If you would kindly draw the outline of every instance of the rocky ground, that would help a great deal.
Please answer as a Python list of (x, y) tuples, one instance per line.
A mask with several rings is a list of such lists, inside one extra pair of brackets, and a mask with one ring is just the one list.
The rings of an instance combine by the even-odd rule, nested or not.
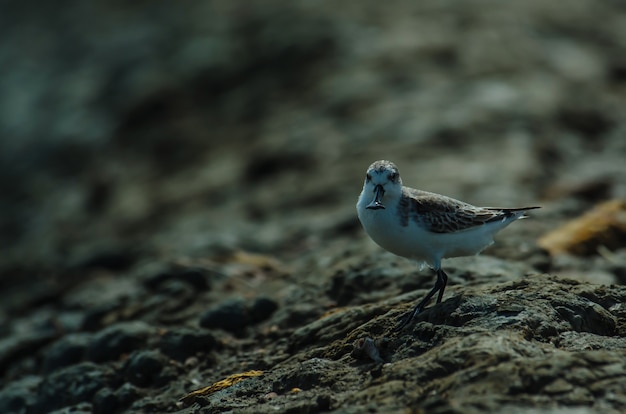
[[(626, 411), (626, 211), (620, 201), (626, 199), (626, 7), (619, 1), (575, 0), (566, 5), (536, 0), (523, 2), (475, 1), (465, 2), (191, 1), (182, 6), (163, 1), (134, 4), (68, 1), (32, 7), (24, 3), (0, 6), (0, 97), (0, 412), (5, 413), (219, 413), (409, 412), (428, 413), (618, 413)], [(446, 194), (475, 204), (505, 206), (542, 205), (530, 218), (507, 227), (481, 256), (444, 261), (450, 282), (442, 303), (430, 305), (406, 330), (394, 331), (398, 318), (433, 286), (433, 274), (372, 244), (361, 228), (354, 208), (368, 164), (380, 158), (396, 162), (407, 185)], [(600, 208), (591, 218), (578, 219), (592, 208)]]

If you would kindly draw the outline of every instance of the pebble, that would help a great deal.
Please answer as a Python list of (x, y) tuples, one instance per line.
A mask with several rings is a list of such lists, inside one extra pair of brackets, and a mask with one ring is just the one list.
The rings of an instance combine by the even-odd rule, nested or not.
[(119, 400), (122, 406), (127, 406), (129, 405), (140, 397), (141, 393), (139, 389), (130, 383), (126, 382), (117, 389), (115, 393)]
[(36, 402), (37, 396), (36, 391), (43, 378), (36, 376), (27, 376), (10, 383), (0, 390), (0, 413), (14, 413), (18, 414), (27, 413), (32, 411), (32, 407)]
[(134, 264), (138, 257), (138, 253), (132, 249), (125, 246), (116, 246), (98, 250), (98, 249), (88, 252), (82, 257), (77, 260), (74, 266), (74, 270), (95, 269), (105, 269), (115, 271), (126, 270)]
[(118, 411), (120, 407), (120, 402), (118, 397), (111, 388), (106, 387), (99, 390), (95, 395), (92, 402), (93, 404), (93, 409), (95, 414), (102, 414), (113, 413)]
[(125, 371), (127, 380), (134, 385), (141, 387), (145, 387), (155, 383), (164, 367), (168, 362), (167, 358), (158, 351), (150, 350), (141, 350), (133, 353), (128, 359), (125, 365)]
[(88, 308), (85, 312), (82, 322), (81, 330), (92, 331), (99, 330), (103, 328), (103, 321), (107, 315), (112, 313), (116, 311), (120, 306), (117, 302), (108, 302), (110, 303), (99, 304)]
[(55, 342), (46, 349), (43, 354), (43, 373), (50, 373), (60, 368), (77, 363), (83, 360), (86, 348), (92, 338), (92, 334), (81, 333), (71, 334), (66, 335)]
[(205, 353), (214, 349), (217, 344), (215, 337), (210, 333), (202, 329), (192, 329), (191, 328), (174, 328), (164, 333), (159, 340), (158, 347), (162, 353), (173, 359), (182, 362), (198, 353)]
[(269, 318), (278, 308), (278, 304), (273, 299), (265, 297), (257, 297), (250, 308), (250, 314), (252, 321), (256, 323), (261, 322)]
[(45, 378), (40, 385), (38, 391), (38, 399), (35, 405), (34, 412), (47, 412), (83, 402), (90, 402), (95, 394), (100, 390), (108, 386), (113, 379), (113, 373), (111, 369), (105, 366), (96, 364), (89, 362), (85, 362), (58, 370)]
[(219, 305), (204, 312), (200, 319), (200, 326), (207, 328), (212, 328), (223, 329), (232, 332), (238, 332), (247, 326), (252, 324), (261, 322), (267, 319), (278, 309), (278, 305), (274, 300), (264, 297), (257, 297), (251, 305), (247, 305), (242, 299), (234, 299), (228, 300)]
[(141, 397), (140, 391), (133, 385), (128, 382), (126, 382), (115, 391), (110, 387), (106, 387), (99, 390), (94, 396), (92, 401), (93, 407), (93, 412), (96, 414), (106, 414), (119, 412), (130, 406), (134, 402)]
[(93, 340), (86, 350), (86, 358), (91, 361), (100, 362), (117, 359), (122, 354), (131, 352), (145, 344), (147, 338), (154, 330), (146, 323), (139, 321), (123, 322), (110, 326), (95, 334)]
[(144, 278), (143, 285), (151, 289), (159, 289), (162, 284), (169, 281), (179, 281), (184, 283), (199, 291), (205, 291), (210, 289), (210, 278), (211, 274), (207, 270), (200, 268), (186, 268), (182, 269), (171, 269), (151, 274)]
[(0, 372), (7, 372), (13, 369), (20, 370), (18, 363), (22, 364), (26, 363), (31, 365), (33, 364), (24, 360), (30, 358), (38, 352), (38, 350), (46, 346), (54, 338), (50, 335), (36, 332), (31, 332), (0, 339)]
[(42, 349), (47, 346), (57, 338), (58, 333), (54, 324), (53, 312), (49, 309), (42, 309), (25, 318), (11, 318), (5, 329), (5, 335), (0, 336), (0, 372), (6, 373), (14, 370), (19, 371), (25, 367), (34, 365), (34, 356)]
[(235, 299), (226, 301), (219, 305), (204, 312), (200, 318), (200, 326), (207, 328), (214, 328), (221, 329), (232, 332), (237, 332), (241, 330), (251, 323), (252, 320), (250, 316), (243, 300), (239, 299)]

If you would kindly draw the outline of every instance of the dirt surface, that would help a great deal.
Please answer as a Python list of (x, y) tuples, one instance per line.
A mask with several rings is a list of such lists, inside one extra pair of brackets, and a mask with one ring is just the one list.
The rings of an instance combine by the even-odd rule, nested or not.
[[(569, 3), (477, 1), (464, 2), (192, 1), (181, 5), (163, 1), (133, 4), (69, 1), (33, 7), (24, 3), (0, 6), (0, 91), (0, 413), (221, 413), (411, 412), (426, 413), (626, 413), (626, 236), (611, 233), (611, 245), (585, 241), (585, 255), (549, 254), (536, 240), (607, 200), (626, 200), (626, 7), (619, 1), (576, 0)], [(432, 272), (380, 249), (363, 232), (354, 209), (367, 166), (377, 158), (395, 161), (406, 185), (455, 197), (477, 205), (512, 207), (542, 205), (529, 219), (514, 223), (496, 236), (496, 244), (479, 256), (443, 261), (450, 280), (442, 304), (431, 304), (408, 328), (395, 333), (396, 322), (435, 284)], [(625, 218), (615, 211), (616, 232)]]

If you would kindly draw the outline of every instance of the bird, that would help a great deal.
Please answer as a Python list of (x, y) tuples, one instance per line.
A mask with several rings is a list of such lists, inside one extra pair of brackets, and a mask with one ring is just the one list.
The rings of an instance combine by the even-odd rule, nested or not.
[(398, 168), (393, 162), (385, 160), (377, 160), (368, 167), (362, 191), (359, 196), (356, 206), (358, 217), (365, 231), (376, 244), (394, 254), (429, 266), (434, 272), (437, 278), (433, 287), (423, 299), (408, 313), (400, 317), (396, 330), (400, 330), (410, 323), (426, 306), (433, 296), (437, 294), (437, 304), (442, 301), (448, 278), (441, 265), (442, 259), (446, 258), (477, 255), (494, 242), (493, 236), (514, 221), (527, 217), (526, 211), (539, 208), (539, 206), (512, 208), (479, 207), (450, 197), (404, 186)]

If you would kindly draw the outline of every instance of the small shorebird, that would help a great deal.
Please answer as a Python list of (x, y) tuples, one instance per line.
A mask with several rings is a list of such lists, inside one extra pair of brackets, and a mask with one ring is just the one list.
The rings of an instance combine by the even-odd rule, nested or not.
[(356, 206), (359, 219), (368, 235), (380, 246), (394, 254), (419, 262), (425, 263), (435, 271), (437, 279), (433, 288), (410, 312), (400, 318), (401, 322), (396, 329), (402, 329), (423, 309), (434, 294), (438, 292), (437, 303), (441, 303), (448, 277), (441, 267), (442, 258), (476, 255), (493, 243), (493, 235), (515, 220), (527, 217), (524, 212), (540, 207), (506, 208), (478, 207), (449, 197), (403, 186), (398, 169), (391, 161), (380, 160), (375, 162), (368, 168), (363, 188)]

